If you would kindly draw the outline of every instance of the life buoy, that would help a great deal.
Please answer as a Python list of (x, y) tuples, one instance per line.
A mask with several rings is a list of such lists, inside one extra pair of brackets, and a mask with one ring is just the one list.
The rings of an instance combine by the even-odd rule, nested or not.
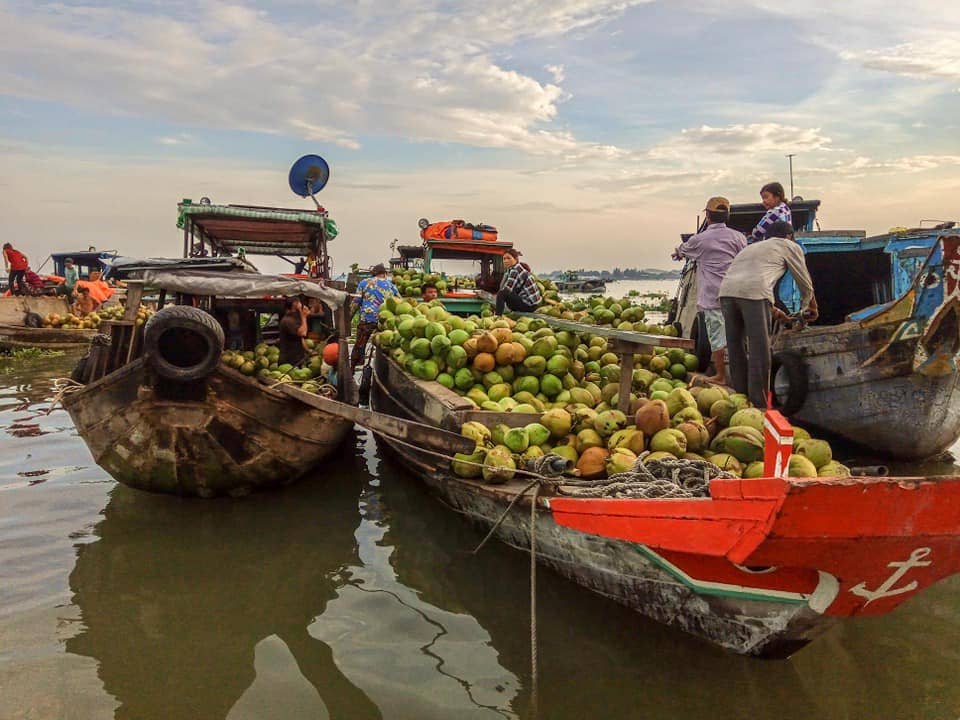
[[(803, 407), (808, 393), (809, 385), (808, 367), (802, 357), (797, 353), (789, 351), (775, 353), (772, 357), (770, 379), (770, 388), (773, 400), (773, 406), (785, 415), (789, 416), (795, 414)], [(779, 383), (781, 392), (776, 389)], [(786, 387), (782, 386), (785, 381)]]
[(173, 381), (186, 382), (202, 379), (212, 373), (219, 364), (224, 346), (224, 336), (223, 329), (213, 316), (198, 308), (182, 305), (173, 305), (165, 307), (153, 315), (144, 327), (144, 347), (146, 360), (160, 376)]

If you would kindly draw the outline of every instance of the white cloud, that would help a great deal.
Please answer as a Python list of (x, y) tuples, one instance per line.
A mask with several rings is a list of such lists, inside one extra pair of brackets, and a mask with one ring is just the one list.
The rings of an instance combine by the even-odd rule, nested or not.
[(806, 152), (829, 149), (832, 140), (823, 134), (820, 128), (805, 128), (769, 122), (769, 123), (736, 124), (723, 127), (702, 126), (683, 130), (679, 134), (652, 148), (648, 154), (655, 159), (688, 159), (703, 155), (735, 155), (767, 153)]
[(186, 133), (178, 133), (180, 134), (157, 137), (156, 142), (162, 145), (171, 146), (175, 146), (184, 145), (192, 142), (192, 136)]
[(563, 68), (553, 67), (554, 83), (544, 83), (504, 66), (492, 53), (524, 38), (552, 37), (607, 22), (643, 0), (495, 0), (451, 9), (443, 0), (346, 5), (341, 3), (311, 10), (309, 23), (282, 21), (269, 13), (215, 0), (201, 0), (190, 17), (178, 18), (173, 4), (166, 15), (128, 9), (62, 5), (24, 6), (21, 11), (0, 10), (5, 39), (0, 49), (0, 94), (53, 100), (101, 112), (160, 118), (210, 128), (285, 134), (357, 149), (360, 134), (399, 135), (416, 140), (460, 143), (567, 157), (607, 157), (614, 152), (609, 146), (584, 141), (554, 126), (559, 107), (568, 97), (561, 88)]
[(929, 42), (907, 42), (880, 49), (870, 49), (859, 52), (843, 52), (842, 57), (860, 62), (865, 68), (913, 77), (928, 78), (945, 78), (953, 80), (960, 80), (960, 48), (957, 44), (957, 37), (955, 34), (952, 39)]
[(554, 82), (558, 84), (563, 82), (565, 78), (565, 69), (563, 65), (546, 65), (545, 69), (552, 75)]

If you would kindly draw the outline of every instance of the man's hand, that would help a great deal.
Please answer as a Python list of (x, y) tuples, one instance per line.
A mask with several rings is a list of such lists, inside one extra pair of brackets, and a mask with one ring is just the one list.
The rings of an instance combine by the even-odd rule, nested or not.
[(773, 319), (783, 323), (789, 322), (789, 316), (784, 311), (777, 307), (773, 307), (772, 311)]
[(671, 255), (671, 259), (675, 261), (679, 261), (683, 259), (683, 258), (680, 253), (680, 248), (676, 248)]
[(309, 307), (303, 306), (301, 306), (300, 311), (300, 315), (305, 318), (311, 314)]

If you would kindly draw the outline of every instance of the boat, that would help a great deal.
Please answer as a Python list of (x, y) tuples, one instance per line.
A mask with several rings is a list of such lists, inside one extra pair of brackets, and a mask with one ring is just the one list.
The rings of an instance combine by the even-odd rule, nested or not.
[(554, 282), (558, 291), (569, 293), (603, 293), (606, 289), (606, 283), (601, 277), (582, 277), (577, 273), (573, 271), (566, 271), (559, 281)]
[[(710, 482), (709, 497), (689, 499), (599, 499), (542, 494), (536, 499), (536, 560), (566, 578), (653, 619), (739, 654), (771, 658), (788, 657), (844, 618), (884, 614), (938, 580), (960, 571), (960, 522), (952, 510), (960, 500), (960, 478), (873, 477), (800, 479), (775, 476), (757, 479), (716, 479)], [(379, 438), (384, 447), (449, 507), (496, 534), (504, 543), (524, 551), (530, 547), (531, 497), (526, 478), (495, 485), (455, 476), (447, 460), (386, 438)], [(453, 431), (469, 420), (523, 426), (538, 416), (480, 412), (468, 401), (436, 383), (415, 379), (378, 349), (370, 407), (379, 412)], [(770, 441), (784, 468), (790, 455), (781, 443), (790, 434), (782, 426)]]
[[(960, 237), (951, 222), (932, 228), (900, 229), (870, 237), (860, 231), (818, 231), (813, 229), (819, 201), (805, 201), (794, 205), (796, 240), (803, 246), (821, 312), (817, 322), (793, 330), (781, 329), (772, 339), (771, 389), (777, 406), (797, 424), (817, 428), (879, 453), (901, 459), (922, 459), (943, 453), (960, 438), (960, 284)], [(693, 339), (704, 367), (710, 354), (703, 322), (696, 309), (695, 266), (688, 264), (679, 283), (675, 304), (668, 320), (676, 324), (682, 336)], [(732, 205), (729, 226), (748, 233), (762, 215), (762, 205)], [(800, 294), (788, 273), (777, 287), (778, 305), (793, 315), (800, 311)]]
[[(317, 211), (240, 205), (215, 205), (206, 198), (197, 205), (186, 199), (178, 205), (178, 227), (184, 228), (183, 259), (133, 260), (117, 263), (140, 279), (127, 281), (128, 300), (124, 320), (102, 323), (109, 342), (93, 344), (72, 375), (79, 384), (62, 401), (96, 462), (121, 483), (141, 490), (191, 496), (240, 495), (293, 482), (334, 454), (352, 427), (357, 388), (348, 367), (349, 295), (324, 284), (330, 267), (327, 246), (333, 235), (328, 214), (317, 204)], [(336, 400), (278, 383), (269, 386), (221, 362), (227, 334), (232, 348), (251, 350), (263, 340), (268, 318), (282, 315), (284, 298), (297, 296), (319, 300), (338, 337)], [(316, 280), (254, 273), (246, 255), (301, 256), (315, 252), (324, 275)], [(145, 324), (136, 315), (144, 291), (157, 291), (159, 309)], [(216, 267), (231, 258), (230, 270)]]

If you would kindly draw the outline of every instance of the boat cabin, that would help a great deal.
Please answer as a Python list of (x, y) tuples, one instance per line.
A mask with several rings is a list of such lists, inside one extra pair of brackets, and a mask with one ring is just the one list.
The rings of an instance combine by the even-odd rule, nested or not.
[(83, 251), (51, 253), (50, 258), (53, 264), (53, 274), (61, 278), (65, 276), (65, 260), (70, 257), (78, 271), (81, 280), (89, 279), (90, 271), (102, 272), (105, 278), (109, 277), (110, 261), (117, 257), (117, 252), (113, 250), (100, 251), (93, 248)]
[[(463, 316), (480, 313), (484, 304), (492, 301), (492, 294), (497, 291), (504, 272), (503, 254), (514, 245), (507, 241), (426, 239), (423, 247), (424, 253), (423, 272), (453, 277), (453, 282), (448, 284), (448, 289), (441, 299), (444, 306), (451, 313)], [(460, 287), (456, 276), (474, 276), (476, 287), (466, 288)]]
[(332, 267), (327, 245), (339, 234), (336, 224), (323, 209), (312, 210), (236, 205), (195, 204), (185, 198), (178, 206), (179, 214), (177, 226), (183, 229), (183, 257), (235, 257), (242, 260), (249, 255), (261, 255), (279, 257), (294, 266), (298, 265), (296, 258), (306, 258), (312, 254), (317, 258), (316, 270), (311, 276), (329, 280)]
[(397, 246), (397, 256), (390, 259), (389, 263), (392, 270), (401, 270), (418, 269), (422, 268), (425, 254), (425, 249), (423, 245), (415, 246)]

